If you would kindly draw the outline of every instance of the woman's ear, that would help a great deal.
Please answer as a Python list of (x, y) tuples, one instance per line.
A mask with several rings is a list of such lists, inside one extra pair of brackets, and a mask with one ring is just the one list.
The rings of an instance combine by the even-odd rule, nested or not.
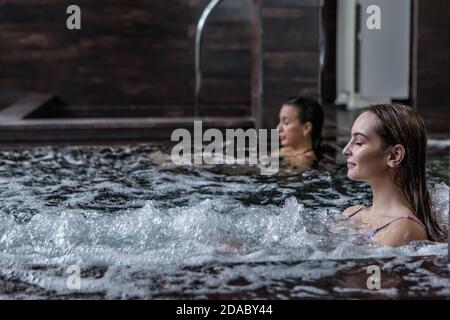
[(392, 147), (389, 153), (388, 161), (387, 163), (389, 167), (394, 168), (399, 167), (401, 162), (403, 159), (405, 155), (405, 149), (403, 145), (399, 144), (397, 144)]
[(303, 124), (303, 136), (305, 136), (305, 137), (312, 132), (312, 123), (309, 121)]

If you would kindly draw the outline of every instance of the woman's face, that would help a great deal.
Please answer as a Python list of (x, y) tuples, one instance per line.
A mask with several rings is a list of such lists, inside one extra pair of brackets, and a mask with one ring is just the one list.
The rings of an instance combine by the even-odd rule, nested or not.
[(379, 122), (380, 121), (376, 115), (371, 112), (364, 112), (354, 122), (351, 133), (351, 139), (342, 152), (347, 156), (348, 177), (353, 180), (360, 181), (364, 181), (368, 182), (377, 178), (384, 176), (388, 173), (389, 167), (387, 164), (387, 153), (382, 150), (381, 145), (382, 145), (380, 137), (376, 134), (375, 129)]
[(282, 147), (287, 147), (296, 148), (304, 144), (306, 138), (304, 125), (302, 125), (299, 118), (299, 114), (298, 109), (294, 107), (289, 105), (283, 105), (280, 110), (279, 117), (280, 121), (277, 127), (280, 137), (280, 142)]

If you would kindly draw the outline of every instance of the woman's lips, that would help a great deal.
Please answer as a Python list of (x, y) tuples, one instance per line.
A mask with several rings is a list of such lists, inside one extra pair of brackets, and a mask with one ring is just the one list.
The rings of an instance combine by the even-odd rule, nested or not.
[(347, 166), (348, 168), (352, 168), (356, 166), (356, 164), (351, 162), (347, 162)]

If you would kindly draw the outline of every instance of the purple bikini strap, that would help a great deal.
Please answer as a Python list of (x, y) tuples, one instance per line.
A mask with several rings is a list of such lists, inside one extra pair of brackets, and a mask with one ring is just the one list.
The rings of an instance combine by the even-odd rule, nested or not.
[(385, 228), (394, 222), (401, 219), (407, 219), (411, 221), (415, 222), (421, 226), (428, 235), (427, 230), (426, 228), (421, 221), (416, 218), (408, 216), (404, 216), (395, 219), (384, 225), (369, 232), (368, 237), (369, 238), (370, 238), (376, 235), (377, 233)]

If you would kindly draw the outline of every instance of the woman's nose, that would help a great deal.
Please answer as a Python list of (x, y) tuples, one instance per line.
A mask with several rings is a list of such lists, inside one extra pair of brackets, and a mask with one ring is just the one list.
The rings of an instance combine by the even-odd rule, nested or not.
[(281, 124), (278, 124), (276, 128), (280, 133), (282, 131), (282, 127)]
[(347, 156), (351, 155), (350, 145), (350, 141), (344, 148), (342, 152), (343, 154)]

